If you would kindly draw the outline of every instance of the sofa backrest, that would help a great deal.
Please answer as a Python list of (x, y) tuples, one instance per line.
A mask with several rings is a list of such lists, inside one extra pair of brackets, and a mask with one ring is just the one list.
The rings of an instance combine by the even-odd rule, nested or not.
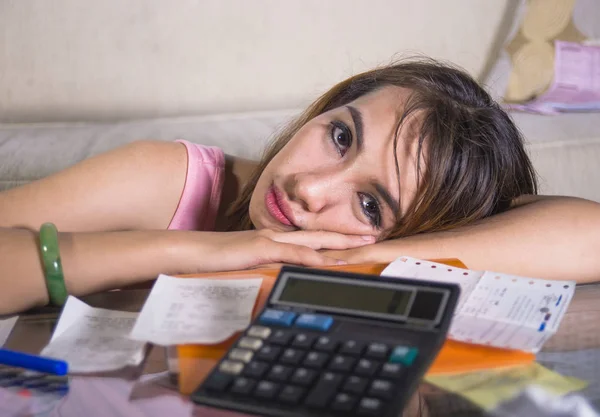
[(18, 122), (108, 120), (302, 107), (336, 82), (350, 75), (405, 55), (424, 54), (454, 62), (477, 76), (485, 69), (488, 57), (514, 5), (515, 0), (284, 0), (113, 0), (91, 1), (69, 0), (29, 0), (25, 1), (0, 1), (0, 122)]

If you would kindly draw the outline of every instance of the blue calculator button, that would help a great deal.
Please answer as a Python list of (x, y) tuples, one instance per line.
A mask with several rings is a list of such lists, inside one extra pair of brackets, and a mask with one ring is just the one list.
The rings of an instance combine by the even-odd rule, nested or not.
[(272, 309), (266, 309), (261, 315), (258, 321), (262, 324), (271, 325), (278, 325), (287, 327), (291, 326), (296, 316), (296, 313), (292, 312), (278, 310)]
[(401, 346), (396, 346), (393, 350), (389, 358), (389, 362), (394, 363), (399, 363), (404, 365), (409, 366), (413, 364), (418, 354), (418, 349), (413, 347)]
[(333, 323), (333, 319), (331, 316), (316, 314), (301, 314), (298, 318), (295, 323), (296, 327), (314, 330), (322, 331), (326, 331), (330, 328)]

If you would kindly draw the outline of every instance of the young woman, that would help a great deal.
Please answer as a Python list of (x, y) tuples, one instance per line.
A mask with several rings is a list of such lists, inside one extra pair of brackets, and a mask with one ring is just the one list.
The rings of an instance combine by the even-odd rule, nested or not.
[(333, 87), (279, 134), (260, 163), (227, 157), (220, 150), (182, 142), (172, 143), (141, 141), (90, 159), (39, 181), (0, 194), (0, 315), (48, 303), (48, 292), (41, 255), (38, 230), (43, 222), (56, 224), (66, 288), (70, 294), (80, 295), (152, 279), (160, 273), (170, 274), (241, 269), (272, 263), (291, 263), (317, 267), (346, 262), (390, 262), (401, 254), (424, 258), (457, 257), (470, 266), (530, 276), (591, 281), (600, 277), (600, 204), (573, 198), (536, 196), (536, 179), (521, 136), (509, 117), (471, 77), (455, 68), (427, 60), (403, 62), (357, 75)]

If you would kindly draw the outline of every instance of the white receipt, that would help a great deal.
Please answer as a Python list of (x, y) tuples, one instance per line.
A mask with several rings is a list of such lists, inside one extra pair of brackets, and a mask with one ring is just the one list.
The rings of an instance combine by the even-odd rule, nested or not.
[(449, 282), (459, 284), (461, 288), (461, 294), (449, 332), (449, 338), (465, 342), (533, 352), (538, 352), (546, 341), (556, 332), (575, 291), (575, 282), (535, 279), (485, 271), (473, 271), (402, 256), (392, 263), (383, 271), (381, 275), (411, 278), (416, 278), (440, 282)]
[(242, 330), (250, 324), (252, 311), (261, 286), (262, 278), (232, 279), (213, 279), (177, 278), (164, 275), (160, 275), (143, 307), (136, 324), (131, 334), (132, 338), (161, 345), (188, 344), (188, 343), (211, 344), (222, 342), (238, 331)]
[(18, 315), (4, 319), (0, 319), (0, 347), (2, 347), (10, 335), (18, 319)]
[(50, 343), (42, 350), (42, 355), (67, 361), (69, 365), (69, 372), (79, 373), (113, 371), (129, 366), (138, 366), (144, 358), (145, 343), (130, 339), (128, 336), (135, 323), (138, 313), (116, 311), (91, 307), (71, 295), (64, 307)]

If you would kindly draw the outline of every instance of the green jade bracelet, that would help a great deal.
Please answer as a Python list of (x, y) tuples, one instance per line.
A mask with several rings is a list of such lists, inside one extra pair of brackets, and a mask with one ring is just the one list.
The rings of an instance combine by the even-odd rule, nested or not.
[(52, 223), (44, 223), (40, 229), (39, 236), (41, 255), (45, 274), (45, 278), (50, 302), (55, 305), (60, 306), (64, 305), (68, 296), (67, 288), (65, 284), (59, 250), (58, 233), (56, 226)]

